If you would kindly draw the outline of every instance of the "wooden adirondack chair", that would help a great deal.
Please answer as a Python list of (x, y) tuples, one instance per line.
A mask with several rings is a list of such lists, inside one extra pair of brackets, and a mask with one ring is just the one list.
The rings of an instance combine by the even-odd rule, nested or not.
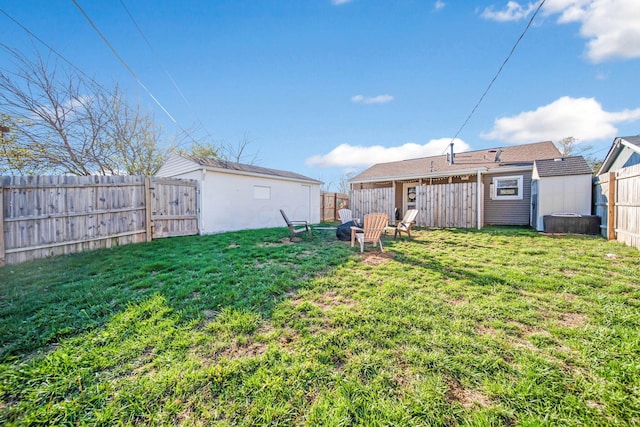
[(412, 227), (415, 222), (418, 213), (418, 209), (409, 209), (405, 214), (401, 222), (397, 224), (394, 234), (394, 239), (396, 239), (397, 235), (403, 232), (407, 233), (408, 237), (411, 237), (410, 232)]
[(371, 243), (374, 245), (379, 244), (381, 251), (384, 252), (381, 240), (382, 235), (388, 224), (388, 215), (381, 213), (365, 214), (362, 227), (351, 227), (351, 246), (354, 247), (356, 239), (360, 244), (361, 252), (364, 252), (364, 243)]
[(338, 211), (338, 215), (340, 220), (342, 224), (344, 224), (350, 221), (352, 221), (353, 217), (352, 216), (352, 211), (349, 209), (343, 208)]
[(290, 238), (293, 238), (300, 234), (307, 232), (310, 239), (312, 236), (312, 229), (307, 221), (291, 221), (287, 216), (284, 211), (285, 210), (280, 209), (280, 212), (284, 219), (290, 231)]

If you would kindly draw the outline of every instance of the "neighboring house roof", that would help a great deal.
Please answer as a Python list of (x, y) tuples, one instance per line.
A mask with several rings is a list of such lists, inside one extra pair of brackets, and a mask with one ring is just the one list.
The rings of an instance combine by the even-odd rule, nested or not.
[(619, 155), (625, 148), (625, 147), (635, 152), (640, 154), (640, 135), (632, 136), (616, 137), (597, 174), (598, 175), (608, 171)]
[(543, 178), (546, 177), (562, 176), (577, 175), (591, 175), (592, 171), (585, 159), (581, 156), (576, 156), (574, 157), (558, 158), (539, 160), (534, 161), (534, 166), (538, 176)]
[[(229, 172), (252, 175), (258, 175), (269, 176), (293, 180), (304, 181), (317, 184), (322, 184), (322, 181), (316, 180), (312, 178), (293, 172), (234, 162), (218, 159), (192, 156), (185, 154), (181, 154), (175, 153), (173, 158), (180, 158), (188, 160), (198, 167), (194, 167), (193, 170), (203, 168), (210, 171)], [(167, 161), (171, 161), (172, 157)]]
[(444, 155), (377, 164), (369, 168), (351, 179), (350, 182), (366, 181), (388, 179), (400, 179), (421, 176), (425, 177), (432, 176), (454, 175), (463, 172), (469, 173), (473, 171), (524, 166), (532, 167), (534, 161), (540, 159), (547, 159), (561, 156), (560, 152), (551, 141), (465, 152), (454, 154), (454, 163), (449, 162), (449, 155)]

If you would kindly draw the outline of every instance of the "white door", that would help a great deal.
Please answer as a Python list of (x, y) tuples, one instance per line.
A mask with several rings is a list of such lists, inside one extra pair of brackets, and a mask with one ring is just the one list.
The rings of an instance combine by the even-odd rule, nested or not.
[(412, 184), (404, 184), (403, 199), (403, 211), (400, 216), (402, 218), (407, 211), (407, 210), (416, 208), (416, 184), (410, 183)]

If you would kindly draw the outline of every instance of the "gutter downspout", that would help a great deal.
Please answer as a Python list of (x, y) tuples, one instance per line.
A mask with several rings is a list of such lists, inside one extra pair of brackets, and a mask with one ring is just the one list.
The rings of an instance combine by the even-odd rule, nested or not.
[(481, 180), (482, 175), (480, 169), (477, 169), (477, 187), (478, 185), (477, 192), (477, 230), (481, 230), (482, 226), (481, 221), (482, 217), (483, 195), (483, 186)]

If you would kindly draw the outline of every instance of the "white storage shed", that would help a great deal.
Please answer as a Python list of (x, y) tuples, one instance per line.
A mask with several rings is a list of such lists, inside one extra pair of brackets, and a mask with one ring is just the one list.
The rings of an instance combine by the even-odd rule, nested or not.
[(591, 216), (592, 184), (592, 170), (582, 156), (535, 160), (532, 177), (531, 204), (531, 226), (538, 231), (544, 231), (544, 216)]
[(158, 171), (157, 176), (191, 179), (199, 181), (199, 228), (201, 234), (286, 226), (279, 209), (283, 209), (291, 220), (304, 220), (313, 224), (320, 222), (320, 187), (323, 182), (292, 172), (231, 162), (217, 159), (203, 158), (173, 153)]

